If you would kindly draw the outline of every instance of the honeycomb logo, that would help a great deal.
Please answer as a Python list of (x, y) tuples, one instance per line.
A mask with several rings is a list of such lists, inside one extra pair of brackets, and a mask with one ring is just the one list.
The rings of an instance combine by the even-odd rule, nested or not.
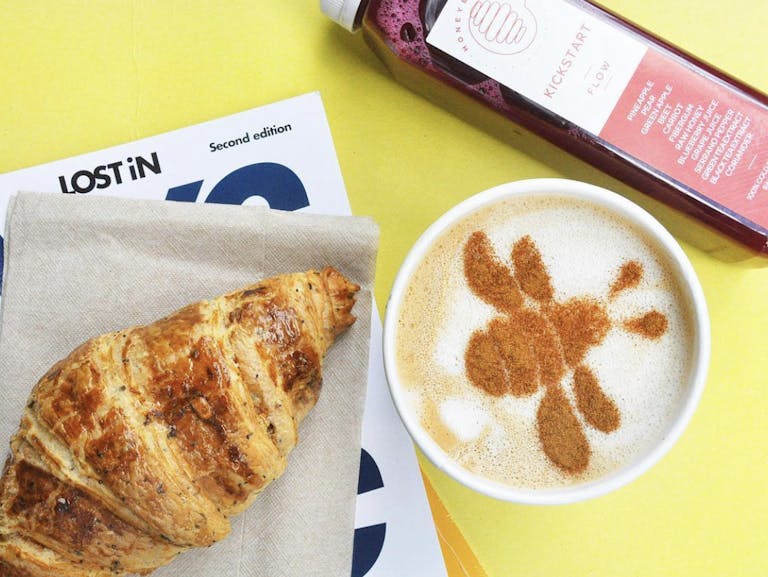
[(492, 53), (502, 55), (513, 55), (521, 53), (531, 46), (537, 35), (537, 22), (534, 14), (527, 4), (529, 0), (505, 0), (501, 1), (483, 0), (476, 0), (469, 12), (468, 27), (472, 39), (482, 48)]

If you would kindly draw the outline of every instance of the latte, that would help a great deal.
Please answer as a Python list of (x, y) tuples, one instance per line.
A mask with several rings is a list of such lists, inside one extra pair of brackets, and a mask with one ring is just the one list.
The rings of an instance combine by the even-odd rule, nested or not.
[(634, 224), (591, 202), (553, 193), (509, 197), (483, 207), (457, 221), (434, 240), (408, 280), (397, 307), (394, 346), (396, 378), (406, 400), (398, 409), (423, 428), (451, 461), (480, 477), (522, 489), (554, 488), (589, 482), (628, 466), (661, 443), (688, 397), (694, 363), (694, 310), (670, 258), (657, 241)]

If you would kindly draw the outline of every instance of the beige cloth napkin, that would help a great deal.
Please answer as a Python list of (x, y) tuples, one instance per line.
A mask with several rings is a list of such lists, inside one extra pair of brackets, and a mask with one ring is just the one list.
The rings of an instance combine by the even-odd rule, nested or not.
[(0, 346), (0, 455), (6, 454), (10, 436), (15, 432), (27, 394), (49, 366), (92, 336), (130, 326), (151, 322), (186, 304), (223, 293), (276, 274), (333, 265), (362, 287), (354, 311), (359, 320), (330, 348), (324, 367), (324, 387), (318, 404), (300, 427), (300, 442), (289, 457), (287, 472), (264, 491), (250, 510), (234, 519), (231, 536), (210, 548), (188, 552), (154, 574), (160, 577), (348, 576), (351, 569), (355, 505), (360, 455), (360, 439), (368, 363), (372, 293), (378, 231), (371, 219), (278, 212), (263, 208), (184, 204), (172, 202), (24, 193), (15, 196), (8, 213)]

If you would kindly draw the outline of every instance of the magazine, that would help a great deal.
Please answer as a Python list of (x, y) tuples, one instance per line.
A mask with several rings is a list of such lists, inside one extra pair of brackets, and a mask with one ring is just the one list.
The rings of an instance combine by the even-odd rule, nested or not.
[[(48, 192), (54, 194), (93, 194), (187, 202), (244, 205), (258, 204), (281, 210), (344, 215), (351, 211), (325, 112), (319, 93), (311, 93), (208, 122), (83, 155), (0, 175), (0, 218), (4, 223), (9, 199), (19, 191)], [(361, 464), (356, 515), (352, 577), (397, 577), (401, 575), (446, 576), (446, 571), (414, 448), (392, 404), (386, 384), (381, 351), (381, 322), (375, 307), (373, 312), (368, 390), (363, 423)], [(0, 270), (3, 270), (3, 239), (0, 235)], [(2, 296), (2, 280), (0, 276), (0, 300)]]

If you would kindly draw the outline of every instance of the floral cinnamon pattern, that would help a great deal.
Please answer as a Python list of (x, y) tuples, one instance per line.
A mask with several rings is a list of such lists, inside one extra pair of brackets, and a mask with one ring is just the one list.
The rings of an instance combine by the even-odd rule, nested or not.
[[(464, 274), (469, 287), (475, 295), (495, 308), (500, 314), (471, 335), (464, 357), (467, 376), (474, 386), (493, 396), (531, 396), (543, 387), (544, 394), (536, 414), (537, 431), (543, 452), (551, 462), (566, 474), (577, 475), (588, 467), (592, 452), (579, 413), (586, 425), (607, 434), (617, 430), (622, 422), (618, 406), (603, 390), (598, 378), (584, 361), (590, 348), (600, 345), (613, 327), (635, 333), (646, 339), (659, 339), (667, 331), (667, 317), (661, 312), (653, 310), (641, 316), (617, 323), (612, 320), (604, 303), (595, 298), (577, 297), (561, 302), (556, 301), (552, 280), (538, 248), (529, 235), (514, 242), (510, 256), (511, 266), (497, 256), (486, 233), (478, 231), (470, 235), (463, 252)], [(623, 291), (635, 289), (643, 279), (642, 263), (632, 260), (624, 263), (608, 290), (608, 298), (614, 298)], [(563, 380), (570, 373), (575, 408), (569, 399)]]

